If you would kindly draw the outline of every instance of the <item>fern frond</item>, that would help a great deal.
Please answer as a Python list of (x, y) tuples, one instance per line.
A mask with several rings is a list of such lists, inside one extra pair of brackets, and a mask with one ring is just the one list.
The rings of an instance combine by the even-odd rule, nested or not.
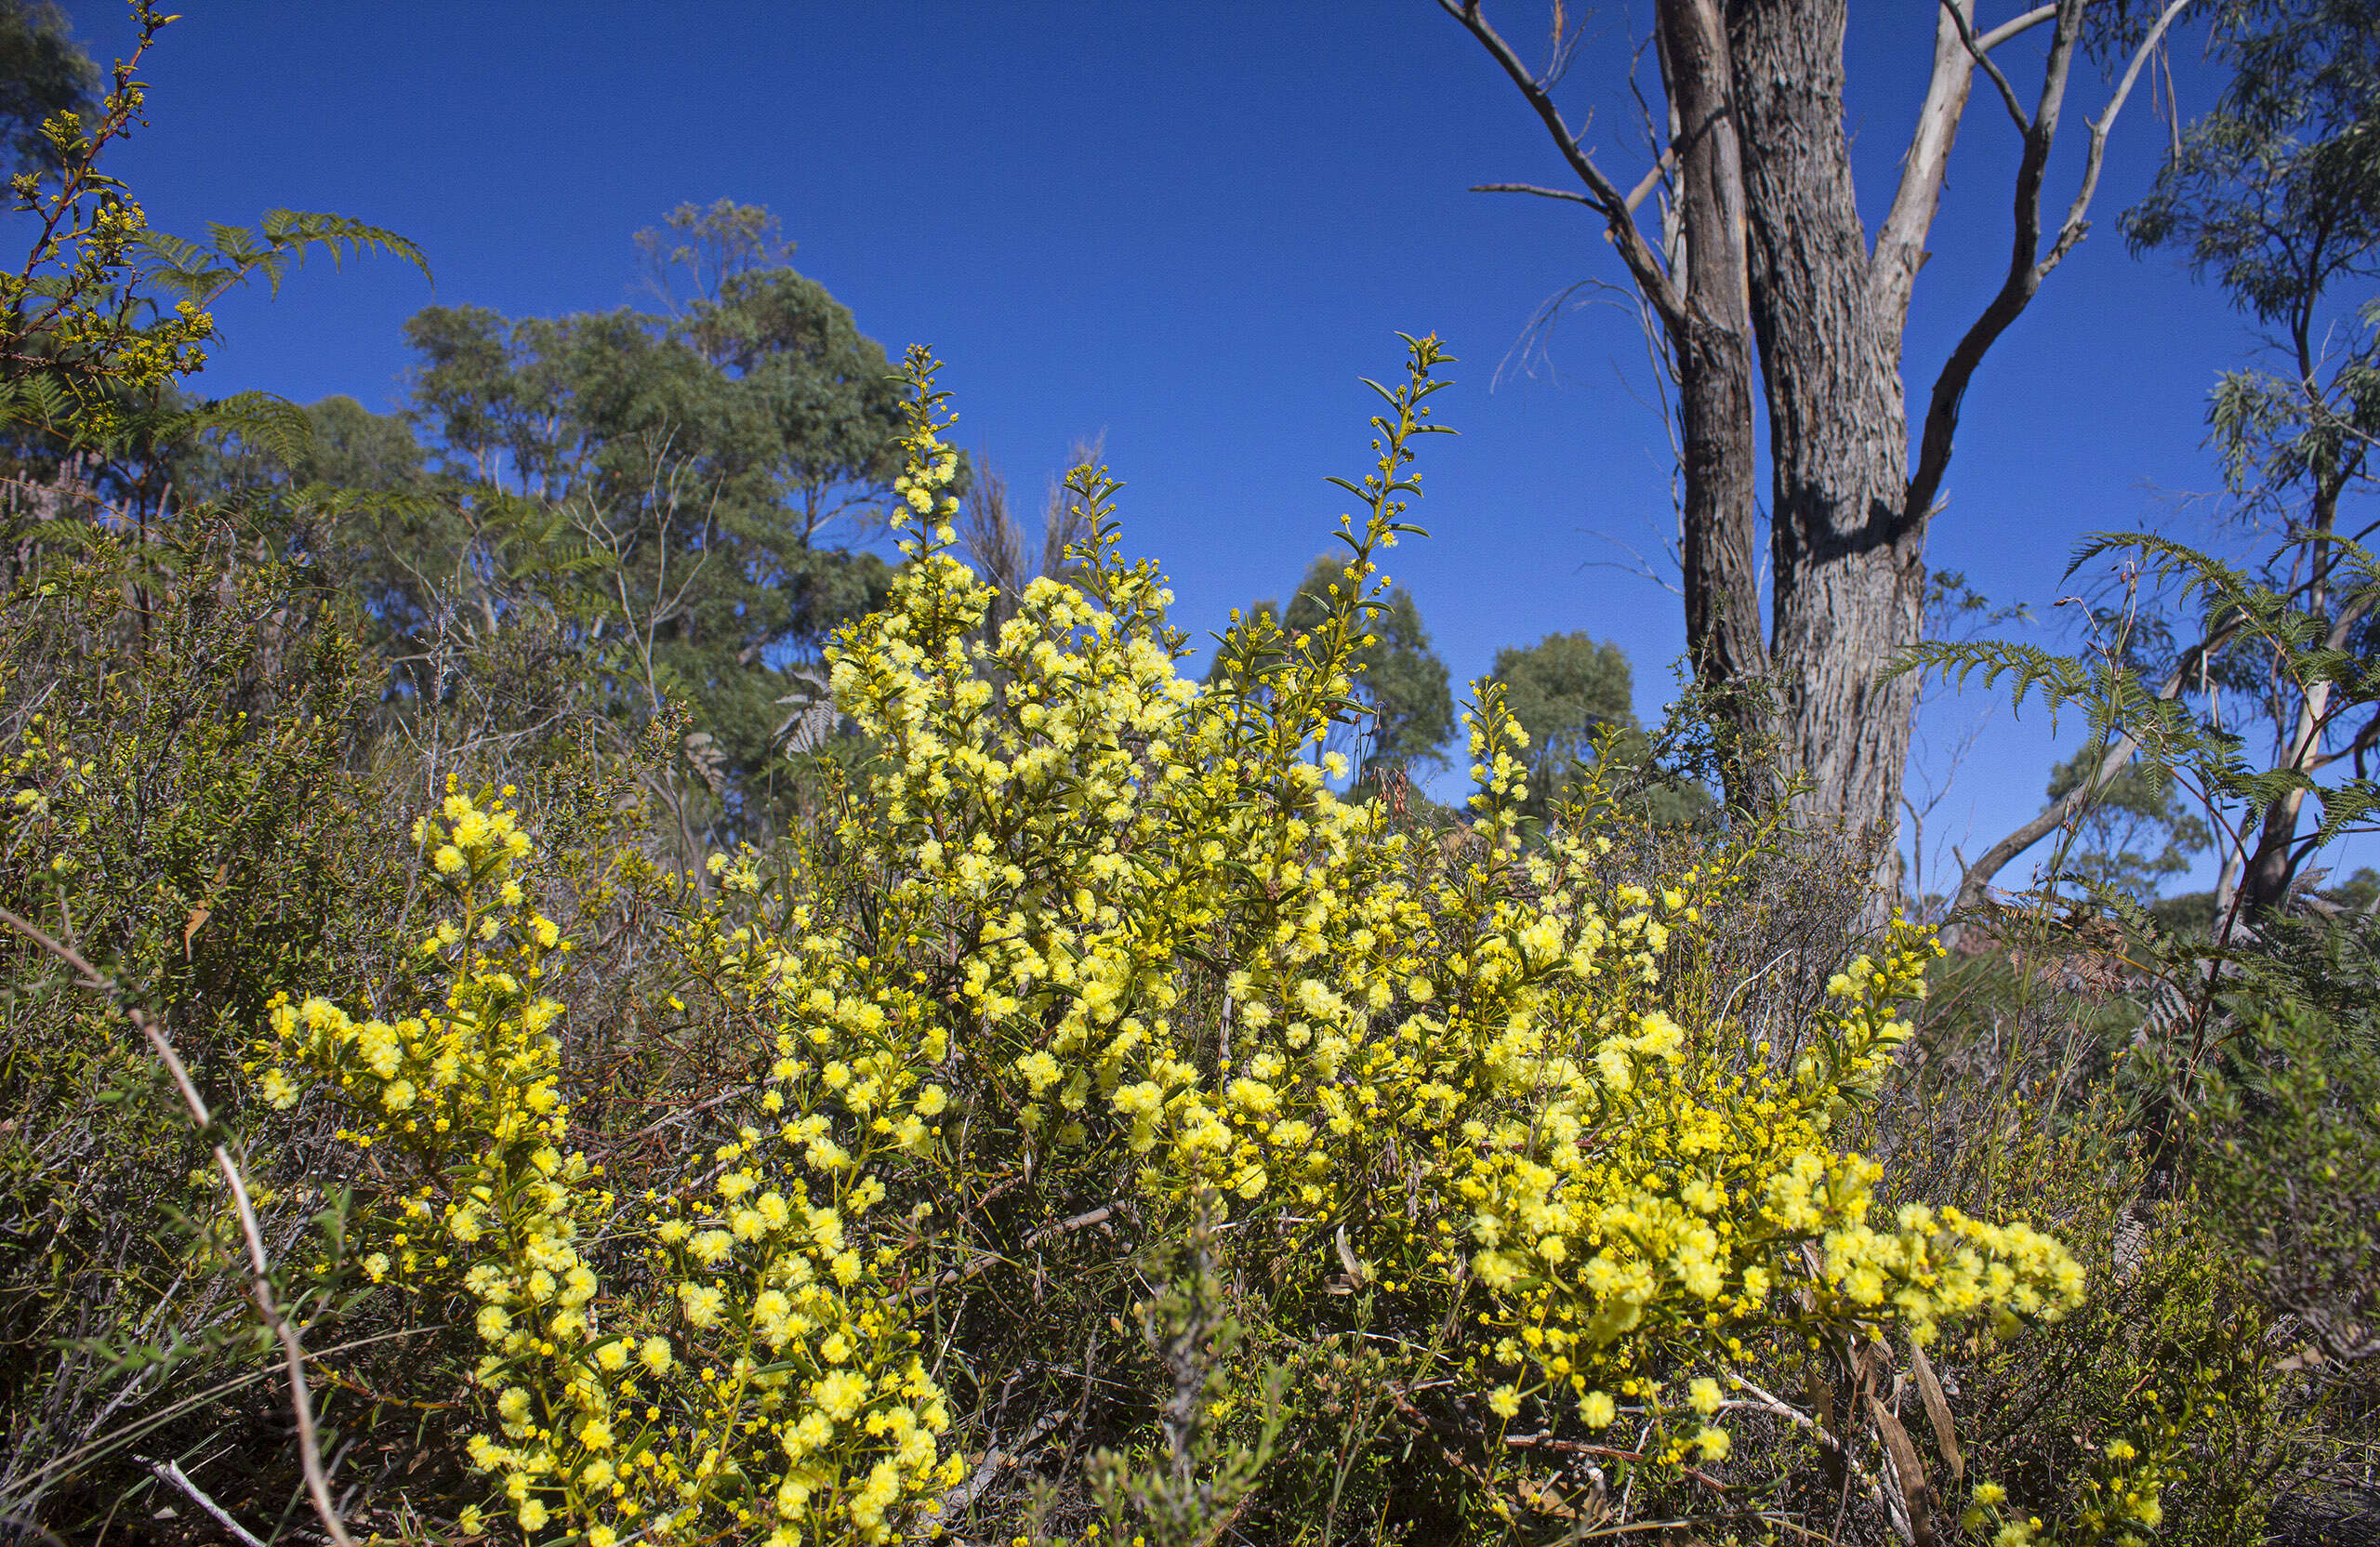
[(403, 258), (435, 284), (423, 250), (409, 238), (351, 218), (329, 213), (276, 209), (266, 212), (258, 228), (211, 224), (209, 243), (204, 244), (160, 231), (144, 232), (140, 244), (152, 260), (142, 279), (197, 306), (205, 306), (231, 288), (261, 276), (274, 296), (290, 268), (302, 268), (310, 253), (323, 252), (337, 269), (349, 258), (376, 250)]

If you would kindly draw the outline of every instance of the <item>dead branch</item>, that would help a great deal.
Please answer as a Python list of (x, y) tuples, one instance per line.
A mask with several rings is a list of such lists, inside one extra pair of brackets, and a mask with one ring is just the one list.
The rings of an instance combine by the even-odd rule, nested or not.
[(1564, 123), (1546, 83), (1529, 70), (1484, 16), (1478, 0), (1439, 0), (1440, 7), (1474, 36), (1504, 70), (1546, 126), (1559, 152), (1592, 196), (1575, 196), (1604, 215), (1608, 235), (1639, 287), (1669, 329), (1676, 330), (1685, 324), (1684, 300), (1658, 257), (1634, 222), (1631, 199), (1603, 172)]

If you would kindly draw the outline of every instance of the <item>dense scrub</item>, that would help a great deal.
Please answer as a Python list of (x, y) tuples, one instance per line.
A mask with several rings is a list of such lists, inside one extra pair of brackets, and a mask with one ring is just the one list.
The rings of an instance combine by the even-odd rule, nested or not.
[[(544, 1541), (998, 1540), (1554, 1540), (1680, 1522), (1726, 1537), (2249, 1540), (2282, 1481), (2347, 1458), (2353, 1390), (2320, 1382), (2369, 1323), (2336, 1219), (2307, 1221), (2343, 1263), (2287, 1300), (2305, 1247), (2241, 1244), (2256, 1194), (2203, 1195), (2178, 1156), (2202, 1129), (2157, 1123), (2149, 1072), (2073, 998), (1953, 962), (1911, 926), (1859, 939), (1864, 903), (1827, 840), (1755, 818), (1659, 829), (1587, 775), (1548, 826), (1528, 819), (1521, 745), (1490, 684), (1472, 718), (1484, 792), (1462, 821), (1435, 826), (1334, 792), (1330, 731), (1403, 518), (1441, 356), (1425, 339), (1382, 416), (1335, 595), (1301, 634), (1255, 619), (1195, 683), (1156, 568), (1125, 561), (1104, 473), (1077, 474), (1091, 536), (994, 631), (988, 589), (949, 554), (955, 467), (927, 360), (911, 359), (905, 557), (888, 608), (841, 635), (827, 657), (853, 742), (794, 832), (683, 870), (637, 767), (668, 747), (607, 731), (389, 735), (334, 597), (223, 514), (157, 536), (20, 530), (7, 613), (7, 907), (84, 965), (20, 935), (6, 1006), (7, 1514), (20, 1529), (191, 1540), (230, 1530)], [(2335, 1168), (2360, 1119), (2269, 1083), (2207, 1107), (2205, 1141)], [(194, 1074), (216, 1124), (197, 1132), (146, 1037), (157, 1030)], [(312, 1433), (294, 1433), (277, 1318), (302, 1344)], [(2330, 1353), (2289, 1357), (2324, 1291)], [(2316, 1005), (2263, 1036), (2329, 1037)]]

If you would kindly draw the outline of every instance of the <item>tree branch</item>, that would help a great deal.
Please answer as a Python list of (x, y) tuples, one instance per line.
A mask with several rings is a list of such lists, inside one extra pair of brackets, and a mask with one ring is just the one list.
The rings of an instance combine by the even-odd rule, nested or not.
[(2091, 126), (2083, 180), (2046, 256), (2041, 256), (2043, 186), (2088, 0), (2057, 0), (2056, 24), (2038, 106), (2031, 116), (2015, 185), (2015, 228), (2008, 271), (1999, 291), (1955, 347), (1932, 388), (1915, 470), (1909, 483), (1902, 511), (1904, 522), (1923, 522), (1929, 515), (1946, 471), (1965, 391), (1985, 355), (2030, 302), (2041, 284), (2088, 229), (2087, 214), (2102, 169), (2108, 136), (2139, 74), (2189, 0), (2168, 0), (2137, 48), (2107, 107)]
[[(2138, 750), (2140, 743), (2127, 733), (2110, 743), (2092, 774), (2034, 818), (2009, 833), (1966, 867), (1952, 903), (1950, 933), (1964, 929), (1958, 920), (1985, 900), (1991, 880), (2005, 866), (2096, 800)], [(2159, 700), (2173, 700), (2205, 661), (2240, 630), (2235, 624), (2212, 634), (2196, 645), (2178, 661), (2159, 688)]]
[(174, 1460), (160, 1462), (143, 1460), (143, 1463), (153, 1475), (178, 1488), (245, 1547), (265, 1547), (264, 1543), (192, 1481)]
[(1924, 259), (1924, 243), (1937, 210), (1950, 151), (1970, 93), (1975, 54), (1965, 16), (1975, 0), (1941, 0), (1931, 77), (1891, 208), (1879, 230), (1871, 262), (1871, 288), (1881, 314), (1897, 322), (1905, 319), (1916, 273)]
[(1488, 183), (1472, 186), (1468, 192), (1522, 193), (1580, 204), (1600, 209), (1601, 205), (1593, 199), (1576, 192), (1553, 189), (1525, 183)]
[(2380, 747), (2380, 714), (2375, 714), (2347, 745), (2337, 749), (2311, 757), (2302, 763), (2302, 768), (2309, 774), (2345, 760), (2364, 758), (2376, 747)]
[(1834, 1451), (1846, 1465), (1872, 1502), (1881, 1508), (1885, 1504), (1883, 1490), (1847, 1445), (1811, 1417), (1741, 1376), (1739, 1372), (1730, 1369), (1728, 1373), (1740, 1388), (1751, 1394), (1752, 1400), (1727, 1404), (1765, 1411), (1792, 1422), (1819, 1444)]
[(2011, 38), (2055, 16), (2057, 8), (2054, 3), (2038, 7), (2016, 17), (1982, 35), (1975, 45), (1981, 52), (1988, 53)]
[[(966, 1263), (947, 1270), (936, 1277), (909, 1287), (899, 1298), (914, 1300), (932, 1295), (946, 1288), (974, 1278), (994, 1266), (1009, 1263), (1012, 1259), (998, 1252), (985, 1251)], [(1103, 1223), (1113, 1218), (1120, 1205), (1110, 1203), (1066, 1219), (1043, 1225), (1025, 1236), (1019, 1250), (1029, 1250), (1049, 1240)]]
[(2118, 86), (2100, 116), (2091, 123), (2084, 178), (2070, 206), (2050, 256), (2043, 261), (2041, 271), (2046, 276), (2088, 230), (2087, 212), (2102, 171), (2108, 137), (2140, 73), (2172, 25), (2188, 7), (2191, 0), (2169, 0), (2132, 58)]
[(1974, 33), (1969, 19), (1952, 0), (1943, 0), (1942, 7), (1947, 20), (1954, 25), (1964, 47), (1975, 63), (1983, 69), (2000, 92), (2004, 105), (2020, 134), (2030, 134), (2032, 125), (2010, 81), (1995, 63)]
[(1540, 118), (1565, 159), (1593, 197), (1586, 200), (1605, 216), (1608, 235), (1640, 290), (1669, 329), (1684, 325), (1683, 302), (1658, 258), (1635, 224), (1627, 196), (1604, 174), (1567, 128), (1545, 84), (1531, 73), (1482, 14), (1478, 0), (1437, 0), (1442, 9), (1466, 28), (1500, 64)]
[(1675, 147), (1664, 147), (1655, 164), (1626, 196), (1625, 207), (1633, 214), (1648, 195), (1676, 165)]

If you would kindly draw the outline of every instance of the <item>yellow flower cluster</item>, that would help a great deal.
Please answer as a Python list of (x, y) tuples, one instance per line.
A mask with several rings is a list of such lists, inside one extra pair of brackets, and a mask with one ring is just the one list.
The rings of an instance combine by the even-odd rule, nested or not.
[(2148, 1452), (2129, 1438), (2119, 1437), (2101, 1446), (2088, 1461), (2074, 1520), (2046, 1526), (2040, 1516), (2021, 1514), (2012, 1506), (2007, 1490), (1996, 1481), (1981, 1480), (1972, 1486), (1959, 1523), (1978, 1540), (1988, 1529), (1992, 1547), (2049, 1547), (2062, 1540), (2120, 1547), (2148, 1547), (2164, 1521), (2163, 1492), (2165, 1483), (2186, 1479), (2188, 1445), (2154, 1389), (2136, 1394), (2149, 1427), (2143, 1437)]
[(77, 840), (90, 834), (93, 816), (85, 800), (98, 769), (96, 760), (79, 758), (72, 746), (53, 734), (46, 715), (37, 711), (30, 717), (13, 749), (0, 759), (0, 775), (16, 787), (8, 807), (11, 840), (35, 853), (54, 844), (46, 866), (60, 876), (71, 874), (80, 866), (72, 851)]
[(414, 1294), (457, 1302), (484, 1352), (476, 1369), (495, 1422), (469, 1441), (469, 1460), (496, 1481), (506, 1508), (529, 1537), (581, 1532), (587, 1541), (702, 1540), (728, 1527), (766, 1534), (773, 1542), (890, 1540), (919, 1501), (955, 1481), (935, 1439), (948, 1422), (942, 1400), (842, 1226), (882, 1193), (863, 1178), (815, 1206), (800, 1180), (781, 1191), (768, 1167), (747, 1162), (760, 1134), (726, 1147), (708, 1193), (695, 1201), (656, 1200), (645, 1212), (649, 1259), (670, 1273), (599, 1276), (588, 1241), (616, 1204), (584, 1155), (568, 1153), (557, 1001), (538, 992), (551, 959), (571, 946), (529, 900), (520, 865), (531, 848), (513, 811), (451, 788), (441, 813), (414, 833), (456, 908), (423, 939), (423, 951), (447, 968), (449, 987), (438, 1007), (395, 1023), (355, 1019), (324, 998), (274, 1005), (259, 1088), (278, 1106), (318, 1090), (343, 1105), (350, 1143), (388, 1147), (407, 1183), (374, 1210), (364, 1270)]
[[(1343, 486), (1368, 508), (1321, 624), (1294, 636), (1261, 615), (1232, 631), (1206, 684), (1184, 678), (1162, 576), (1121, 557), (1104, 471), (1070, 480), (1091, 522), (1064, 582), (1038, 580), (997, 633), (985, 628), (992, 592), (950, 555), (952, 454), (930, 358), (913, 351), (900, 572), (887, 608), (842, 633), (827, 654), (836, 700), (871, 739), (872, 756), (821, 851), (722, 857), (709, 895), (686, 883), (676, 940), (687, 981), (749, 1032), (754, 1085), (672, 1193), (617, 1211), (565, 1141), (545, 954), (568, 948), (527, 902), (514, 866), (527, 842), (504, 807), (458, 796), (417, 836), (456, 908), (424, 945), (450, 972), (443, 1007), (393, 1025), (354, 1022), (322, 1000), (277, 1009), (267, 1090), (282, 1100), (309, 1081), (345, 1101), (355, 1136), (415, 1157), (385, 1272), (473, 1297), (498, 1430), (473, 1443), (523, 1527), (620, 1538), (878, 1541), (928, 1532), (962, 1463), (940, 1443), (950, 1416), (908, 1322), (945, 1285), (993, 1268), (940, 1207), (1000, 1170), (1072, 1209), (1129, 1197), (1146, 1232), (1207, 1221), (1230, 1251), (1261, 1252), (1285, 1331), (1342, 1331), (1354, 1300), (1457, 1332), (1448, 1356), (1495, 1419), (1604, 1427), (1630, 1409), (1655, 1421), (1672, 1456), (1726, 1454), (1721, 1377), (1746, 1336), (1842, 1337), (1888, 1323), (1923, 1341), (1962, 1313), (2056, 1316), (2080, 1294), (2081, 1272), (2057, 1244), (2030, 1229), (1915, 1207), (1876, 1218), (1873, 1165), (1830, 1137), (1884, 1072), (1936, 947), (1909, 928), (1844, 970), (1806, 1045), (1774, 1053), (1666, 996), (1665, 966), (1706, 947), (1712, 905), (1736, 881), (1726, 852), (1662, 885), (1615, 880), (1592, 834), (1521, 844), (1522, 738), (1491, 686), (1472, 717), (1482, 789), (1467, 831), (1415, 844), (1376, 802), (1334, 794), (1322, 743), (1351, 708), (1352, 670), (1386, 585), (1373, 560), (1402, 533), (1441, 353), (1423, 338), (1376, 426), (1377, 470)], [(584, 1258), (596, 1222), (628, 1248), (608, 1288)]]
[(1599, 881), (1595, 841), (1561, 834), (1532, 853), (1516, 840), (1521, 737), (1490, 689), (1474, 715), (1473, 748), (1483, 784), (1466, 863), (1427, 864), (1375, 803), (1342, 800), (1316, 760), (1382, 588), (1371, 557), (1402, 532), (1411, 438), (1425, 431), (1436, 346), (1423, 339), (1380, 429), (1378, 472), (1347, 487), (1368, 505), (1324, 626), (1292, 638), (1261, 615), (1235, 630), (1206, 686), (1183, 678), (1157, 571), (1118, 559), (1104, 474), (1077, 476), (1096, 536), (1075, 555), (1079, 586), (1038, 580), (993, 639), (982, 627), (991, 592), (948, 553), (948, 530), (918, 522), (889, 608), (842, 636), (830, 654), (836, 696), (879, 748), (868, 790), (840, 837), (884, 879), (872, 945), (845, 936), (798, 967), (803, 984), (833, 956), (832, 993), (879, 1004), (908, 1038), (874, 1056), (958, 1068), (953, 1089), (1026, 1136), (1041, 1167), (1100, 1175), (1127, 1156), (1139, 1190), (1162, 1211), (1201, 1197), (1275, 1228), (1316, 1284), (1353, 1250), (1384, 1291), (1461, 1300), (1478, 1331), (1469, 1368), (1507, 1374), (1498, 1403), (1560, 1395), (1593, 1426), (1611, 1421), (1620, 1394), (1659, 1407), (1649, 1356), (1724, 1355), (1728, 1338), (1751, 1327), (1894, 1320), (1926, 1340), (1940, 1318), (1979, 1309), (2055, 1316), (2080, 1295), (2082, 1273), (2056, 1243), (2032, 1230), (1911, 1208), (1882, 1227), (1870, 1218), (1874, 1166), (1827, 1139), (1845, 1105), (1869, 1096), (1908, 1027), (1895, 1007), (1918, 992), (1936, 946), (1911, 929), (1836, 979), (1837, 1008), (1788, 1073), (1725, 1074), (1724, 1026), (1682, 1027), (1662, 1010), (1660, 961), (1691, 940), (1726, 874), (1700, 870), (1658, 891)]

